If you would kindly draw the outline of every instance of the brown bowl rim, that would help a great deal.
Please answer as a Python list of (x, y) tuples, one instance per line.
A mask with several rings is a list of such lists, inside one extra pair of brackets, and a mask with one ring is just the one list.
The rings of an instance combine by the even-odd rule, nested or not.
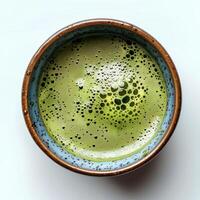
[[(58, 164), (66, 168), (79, 173), (87, 175), (98, 176), (112, 176), (127, 173), (141, 167), (157, 155), (167, 142), (171, 136), (175, 128), (179, 118), (181, 107), (181, 100), (182, 102), (180, 80), (174, 64), (172, 60), (167, 52), (164, 48), (156, 39), (146, 32), (140, 28), (136, 26), (126, 22), (118, 20), (105, 18), (98, 18), (96, 19), (91, 19), (78, 22), (65, 27), (54, 34), (42, 44), (40, 48), (36, 52), (32, 58), (25, 73), (23, 82), (22, 91), (22, 109), (25, 121), (28, 129), (32, 137), (36, 143), (42, 150), (43, 152)], [(162, 139), (153, 151), (139, 161), (129, 166), (119, 169), (115, 170), (103, 171), (99, 171), (84, 169), (74, 166), (64, 161), (50, 151), (42, 142), (33, 126), (29, 113), (28, 106), (28, 97), (29, 85), (31, 77), (32, 72), (41, 56), (49, 46), (62, 36), (72, 31), (85, 27), (95, 25), (109, 25), (125, 29), (137, 34), (148, 42), (156, 48), (165, 61), (171, 73), (174, 84), (175, 90), (175, 103), (173, 115), (172, 120)]]

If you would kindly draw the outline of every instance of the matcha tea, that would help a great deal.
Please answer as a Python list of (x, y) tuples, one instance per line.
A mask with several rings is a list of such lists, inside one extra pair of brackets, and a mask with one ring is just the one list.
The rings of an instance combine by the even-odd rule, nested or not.
[(111, 35), (103, 36), (90, 36), (75, 40), (71, 43), (67, 43), (56, 49), (47, 61), (40, 79), (38, 94), (40, 114), (50, 136), (67, 151), (79, 157), (94, 161), (110, 161), (125, 158), (138, 151), (152, 140), (155, 136), (160, 127), (166, 110), (167, 100), (166, 85), (161, 71), (158, 65), (154, 59), (142, 46), (135, 42)]

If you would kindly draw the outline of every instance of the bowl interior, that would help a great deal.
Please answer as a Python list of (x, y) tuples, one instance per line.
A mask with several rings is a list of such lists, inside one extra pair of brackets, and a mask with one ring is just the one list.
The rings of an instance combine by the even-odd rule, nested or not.
[[(103, 171), (118, 170), (129, 166), (134, 164), (138, 162), (153, 151), (164, 137), (165, 133), (169, 126), (171, 122), (174, 111), (174, 103), (175, 99), (174, 94), (175, 89), (171, 73), (166, 63), (163, 58), (157, 50), (148, 42), (143, 38), (137, 34), (125, 29), (109, 25), (92, 25), (94, 26), (84, 27), (69, 32), (59, 37), (49, 46), (41, 56), (36, 65), (33, 71), (29, 85), (28, 98), (29, 113), (34, 128), (43, 144), (56, 156), (68, 164), (86, 170)], [(132, 154), (127, 157), (115, 160), (105, 161), (92, 161), (88, 159), (82, 158), (71, 153), (66, 150), (53, 139), (49, 134), (47, 130), (41, 117), (38, 100), (38, 87), (43, 70), (46, 63), (48, 59), (54, 51), (65, 43), (75, 40), (79, 38), (101, 35), (109, 34), (119, 36), (128, 40), (134, 41), (146, 49), (146, 50), (156, 61), (163, 75), (166, 87), (167, 97), (166, 109), (164, 117), (160, 127), (155, 136), (149, 143), (145, 145), (138, 151)]]

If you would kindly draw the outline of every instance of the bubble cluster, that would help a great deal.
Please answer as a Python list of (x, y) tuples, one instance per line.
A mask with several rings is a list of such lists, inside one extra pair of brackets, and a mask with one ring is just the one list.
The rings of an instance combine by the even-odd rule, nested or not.
[[(139, 119), (140, 111), (139, 104), (145, 102), (145, 95), (148, 95), (148, 88), (143, 85), (142, 81), (140, 82), (135, 78), (136, 74), (132, 70), (127, 70), (125, 65), (117, 63), (113, 63), (106, 65), (102, 66), (95, 72), (95, 67), (91, 66), (90, 67), (95, 73), (91, 78), (95, 82), (94, 86), (88, 93), (90, 94), (87, 102), (85, 103), (80, 100), (75, 102), (76, 109), (76, 113), (80, 114), (84, 118), (88, 114), (92, 115), (87, 119), (88, 121), (87, 126), (90, 126), (91, 123), (95, 124), (96, 122), (94, 119), (95, 116), (92, 113), (98, 114), (98, 118), (102, 120), (107, 120), (111, 123), (109, 124), (122, 130), (124, 127), (129, 126), (130, 123), (134, 123), (135, 120)], [(81, 88), (84, 89), (84, 87)]]
[(126, 157), (147, 143), (152, 139), (159, 127), (165, 113), (166, 107), (166, 88), (162, 73), (158, 65), (152, 56), (139, 44), (132, 40), (126, 40), (117, 36), (91, 36), (73, 41), (73, 42), (65, 44), (56, 50), (48, 60), (44, 68), (40, 82), (38, 96), (41, 115), (49, 133), (54, 139), (68, 151), (80, 157), (91, 160), (114, 160)]

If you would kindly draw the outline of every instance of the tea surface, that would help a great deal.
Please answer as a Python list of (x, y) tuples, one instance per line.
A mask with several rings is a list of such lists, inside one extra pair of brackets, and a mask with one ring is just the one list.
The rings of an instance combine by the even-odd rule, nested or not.
[(95, 161), (110, 161), (125, 158), (138, 151), (150, 142), (156, 134), (160, 127), (166, 110), (167, 100), (167, 95), (165, 82), (161, 71), (158, 65), (154, 59), (144, 48), (134, 41), (128, 41), (116, 36), (106, 35), (108, 36), (90, 36), (65, 44), (57, 49), (46, 62), (40, 81), (38, 91), (39, 108), (42, 119), (50, 136), (67, 151), (79, 157)]

